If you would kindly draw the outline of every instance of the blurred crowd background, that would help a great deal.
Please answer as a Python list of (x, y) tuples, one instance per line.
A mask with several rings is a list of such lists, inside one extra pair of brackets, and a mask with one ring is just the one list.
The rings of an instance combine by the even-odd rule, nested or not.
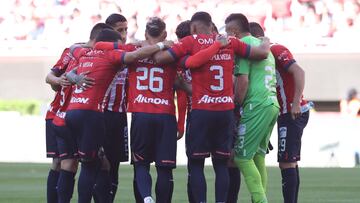
[(163, 18), (167, 24), (169, 39), (175, 39), (174, 30), (181, 21), (189, 19), (194, 12), (202, 10), (211, 13), (214, 23), (222, 30), (226, 16), (234, 12), (240, 12), (248, 16), (251, 21), (256, 21), (263, 25), (268, 36), (274, 41), (285, 44), (292, 48), (309, 50), (309, 48), (316, 50), (327, 46), (331, 50), (341, 49), (350, 51), (353, 44), (360, 35), (360, 0), (189, 0), (185, 1), (180, 0), (86, 0), (7, 0), (1, 2), (0, 13), (0, 40), (3, 45), (2, 51), (10, 50), (17, 47), (32, 47), (53, 48), (59, 46), (64, 46), (64, 42), (71, 43), (85, 41), (92, 26), (96, 23), (104, 20), (112, 13), (121, 13), (129, 20), (129, 40), (143, 39), (146, 20), (152, 16), (158, 16)]

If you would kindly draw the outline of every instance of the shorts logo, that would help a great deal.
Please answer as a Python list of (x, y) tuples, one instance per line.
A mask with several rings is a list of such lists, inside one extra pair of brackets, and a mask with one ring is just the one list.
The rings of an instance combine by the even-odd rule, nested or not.
[(279, 130), (279, 141), (278, 139), (279, 146), (279, 150), (280, 152), (284, 152), (286, 149), (286, 143), (287, 131), (287, 127), (280, 127)]
[(233, 103), (233, 99), (229, 96), (219, 97), (210, 97), (209, 95), (205, 95), (199, 100), (198, 104), (205, 103), (205, 104), (214, 103)]
[(134, 103), (147, 103), (156, 104), (169, 105), (169, 100), (158, 98), (150, 98), (146, 97), (141, 94), (140, 94), (135, 98)]
[(246, 125), (244, 124), (240, 124), (238, 128), (238, 135), (245, 135), (246, 131)]

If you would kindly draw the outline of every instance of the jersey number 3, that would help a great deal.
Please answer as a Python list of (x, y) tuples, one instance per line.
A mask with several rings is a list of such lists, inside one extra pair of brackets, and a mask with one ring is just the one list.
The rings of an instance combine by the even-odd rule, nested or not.
[[(136, 88), (139, 90), (150, 90), (153, 92), (161, 92), (163, 89), (163, 80), (161, 77), (157, 76), (155, 76), (155, 73), (164, 73), (164, 70), (160, 68), (156, 67), (151, 68), (149, 69), (145, 67), (138, 67), (136, 70), (137, 73), (142, 72), (142, 75), (138, 75), (137, 77), (137, 81)], [(142, 85), (141, 82), (146, 80), (148, 79), (149, 80), (148, 85)], [(158, 86), (156, 87), (155, 83), (158, 83)]]
[(218, 91), (220, 91), (224, 89), (224, 80), (223, 75), (224, 77), (223, 67), (218, 65), (214, 65), (210, 67), (210, 71), (212, 72), (214, 71), (218, 71), (218, 74), (215, 74), (214, 77), (215, 80), (218, 80), (218, 85), (212, 85), (210, 86), (211, 90)]

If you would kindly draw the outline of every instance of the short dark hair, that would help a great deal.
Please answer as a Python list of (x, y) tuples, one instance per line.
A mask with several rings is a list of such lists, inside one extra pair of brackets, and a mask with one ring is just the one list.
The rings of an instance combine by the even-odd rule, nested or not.
[(263, 37), (265, 36), (264, 31), (260, 24), (259, 24), (255, 22), (250, 22), (249, 25), (251, 35), (253, 35), (255, 37)]
[(166, 25), (164, 21), (161, 18), (157, 17), (153, 17), (151, 18), (150, 18), (146, 25), (146, 32), (152, 37), (156, 37), (160, 36), (161, 33), (166, 29)]
[(240, 13), (233, 13), (231, 14), (226, 18), (225, 23), (226, 24), (230, 22), (231, 21), (235, 20), (237, 23), (237, 24), (243, 33), (244, 32), (250, 32), (248, 19), (247, 18), (246, 16)]
[(107, 29), (112, 29), (112, 27), (104, 23), (98, 23), (94, 25), (91, 31), (90, 36), (90, 40), (94, 40), (102, 30)]
[(114, 27), (116, 23), (121, 22), (127, 22), (127, 20), (123, 15), (115, 13), (111, 14), (110, 17), (109, 15), (105, 21), (105, 23), (109, 25)]
[(186, 20), (186, 21), (181, 22), (177, 27), (175, 32), (177, 36), (178, 39), (181, 39), (187, 36), (191, 35), (190, 30), (190, 20)]
[(190, 22), (192, 23), (196, 21), (199, 21), (203, 23), (208, 26), (210, 26), (212, 23), (212, 19), (209, 13), (201, 11), (200, 12), (196, 12), (191, 18)]
[(95, 42), (103, 41), (106, 42), (117, 42), (117, 41), (122, 39), (120, 33), (112, 29), (103, 29), (97, 36)]

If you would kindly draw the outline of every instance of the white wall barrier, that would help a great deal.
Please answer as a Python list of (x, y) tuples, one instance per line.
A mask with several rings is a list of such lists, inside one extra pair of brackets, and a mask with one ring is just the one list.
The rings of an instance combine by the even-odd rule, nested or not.
[[(337, 113), (321, 113), (311, 112), (310, 119), (308, 125), (305, 129), (303, 137), (301, 161), (300, 165), (304, 167), (353, 167), (355, 164), (355, 152), (360, 152), (360, 118), (346, 118)], [(45, 124), (44, 117), (40, 116), (22, 116), (16, 112), (0, 112), (0, 162), (50, 162), (50, 159), (45, 158)], [(270, 141), (274, 144), (274, 149), (267, 157), (267, 165), (276, 166), (277, 164), (276, 158), (277, 146), (277, 133), (275, 128)], [(177, 160), (178, 164), (183, 165), (187, 163), (185, 151), (184, 137), (178, 143), (178, 154)], [(210, 163), (209, 159), (206, 163)]]

